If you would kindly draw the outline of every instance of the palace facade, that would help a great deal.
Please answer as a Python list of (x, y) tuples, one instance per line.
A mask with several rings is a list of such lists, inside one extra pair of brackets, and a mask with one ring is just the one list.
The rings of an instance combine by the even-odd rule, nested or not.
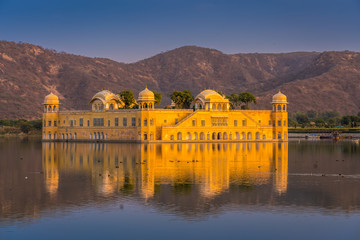
[(107, 90), (102, 91), (94, 95), (90, 102), (91, 106), (91, 111), (60, 111), (60, 105), (59, 98), (52, 93), (46, 96), (44, 102), (43, 125), (43, 141), (97, 141), (132, 142), (184, 142), (237, 141), (288, 141), (288, 128), (287, 97), (280, 92), (274, 95), (272, 101), (272, 110), (234, 110), (230, 108), (229, 100), (215, 91), (207, 89), (198, 94), (191, 105), (192, 109), (155, 109), (155, 100), (153, 92), (146, 88), (138, 96), (139, 109), (123, 109), (124, 104), (118, 96)]

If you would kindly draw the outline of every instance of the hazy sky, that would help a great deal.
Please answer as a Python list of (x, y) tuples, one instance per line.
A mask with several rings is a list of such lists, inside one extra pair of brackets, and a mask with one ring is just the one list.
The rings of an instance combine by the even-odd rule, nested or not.
[(258, 52), (322, 51), (327, 50), (347, 50), (360, 51), (360, 0), (227, 0), (100, 0), (96, 1), (84, 0), (0, 0), (0, 40), (21, 41), (40, 45), (44, 47), (81, 55), (96, 57), (105, 57), (124, 62), (132, 62), (146, 58), (158, 53), (186, 45), (194, 45), (217, 49), (225, 53)]

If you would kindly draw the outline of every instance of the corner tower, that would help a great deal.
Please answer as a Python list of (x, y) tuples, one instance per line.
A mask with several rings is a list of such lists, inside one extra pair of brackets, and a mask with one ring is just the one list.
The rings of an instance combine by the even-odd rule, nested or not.
[(50, 94), (45, 97), (44, 102), (43, 124), (43, 130), (42, 139), (45, 140), (53, 140), (57, 139), (59, 119), (59, 98), (51, 92)]
[(273, 96), (272, 101), (272, 112), (273, 134), (273, 139), (276, 139), (280, 141), (287, 141), (288, 139), (288, 117), (287, 106), (288, 104), (286, 95), (285, 95), (279, 91), (279, 92)]
[(154, 109), (155, 97), (154, 93), (151, 91), (146, 87), (144, 90), (139, 93), (138, 99), (139, 109), (144, 110)]

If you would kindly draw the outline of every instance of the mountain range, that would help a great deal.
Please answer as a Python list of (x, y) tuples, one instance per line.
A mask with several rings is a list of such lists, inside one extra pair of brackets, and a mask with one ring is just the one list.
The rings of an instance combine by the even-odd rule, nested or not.
[(357, 114), (360, 110), (360, 53), (347, 51), (275, 53), (255, 53), (225, 54), (217, 50), (192, 46), (186, 46), (158, 54), (152, 57), (133, 63), (122, 63), (104, 58), (93, 58), (60, 52), (31, 44), (0, 41), (0, 119), (36, 119), (41, 118), (43, 99), (51, 91), (59, 96), (62, 109), (90, 109), (89, 102), (96, 92), (107, 89), (115, 93), (125, 90), (132, 90), (135, 96), (147, 86), (151, 90), (155, 90), (164, 94), (161, 107), (170, 104), (169, 94), (174, 90), (190, 90), (195, 97), (200, 91), (206, 88), (219, 90), (228, 95), (247, 91), (253, 93), (257, 98), (257, 105), (251, 105), (252, 109), (271, 109), (271, 97), (280, 90), (288, 97), (290, 112), (314, 110), (319, 111), (335, 111), (345, 114)]

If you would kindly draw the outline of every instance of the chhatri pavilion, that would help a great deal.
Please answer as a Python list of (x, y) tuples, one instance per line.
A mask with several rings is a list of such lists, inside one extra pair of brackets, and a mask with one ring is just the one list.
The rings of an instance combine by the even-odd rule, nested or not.
[(215, 91), (208, 89), (198, 94), (191, 105), (192, 109), (161, 109), (155, 108), (155, 100), (154, 93), (147, 88), (139, 93), (137, 101), (139, 109), (124, 109), (124, 104), (118, 95), (106, 90), (96, 93), (90, 101), (91, 111), (61, 111), (59, 107), (60, 103), (58, 97), (52, 93), (46, 96), (44, 101), (43, 128), (42, 137), (44, 141), (88, 141), (95, 142), (99, 141), (116, 142), (195, 142), (230, 141), (288, 141), (288, 128), (287, 97), (279, 91), (272, 99), (272, 110), (243, 110), (231, 109), (229, 100)]

